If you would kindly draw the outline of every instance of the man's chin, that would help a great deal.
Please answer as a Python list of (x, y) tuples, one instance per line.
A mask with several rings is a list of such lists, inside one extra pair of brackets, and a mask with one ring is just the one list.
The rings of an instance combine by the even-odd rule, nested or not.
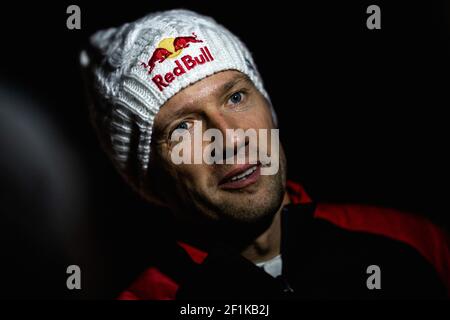
[(252, 192), (228, 192), (220, 190), (209, 190), (211, 197), (198, 197), (193, 212), (192, 218), (196, 217), (196, 219), (190, 220), (192, 224), (193, 237), (198, 237), (208, 239), (213, 242), (219, 241), (243, 245), (255, 238), (270, 227), (276, 214), (281, 207), (284, 196), (284, 189), (281, 181), (274, 179), (265, 185)]
[(219, 219), (227, 220), (242, 224), (252, 223), (256, 223), (261, 220), (273, 217), (280, 207), (283, 200), (284, 192), (281, 186), (276, 188), (268, 188), (266, 185), (266, 188), (256, 188), (253, 190), (249, 190), (246, 192), (221, 192), (223, 195), (222, 199), (219, 201), (217, 214), (219, 215)]

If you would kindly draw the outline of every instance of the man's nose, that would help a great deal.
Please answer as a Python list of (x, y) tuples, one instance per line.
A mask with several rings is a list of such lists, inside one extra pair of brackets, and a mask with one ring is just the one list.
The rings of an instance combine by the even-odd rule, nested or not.
[(236, 115), (219, 111), (221, 110), (210, 110), (207, 114), (207, 129), (216, 129), (220, 131), (222, 135), (223, 139), (222, 143), (223, 157), (224, 161), (228, 157), (235, 156), (240, 149), (244, 147), (245, 148), (248, 143), (248, 138), (244, 135), (236, 133), (236, 129), (241, 129), (245, 131), (245, 128), (242, 128), (240, 119)]

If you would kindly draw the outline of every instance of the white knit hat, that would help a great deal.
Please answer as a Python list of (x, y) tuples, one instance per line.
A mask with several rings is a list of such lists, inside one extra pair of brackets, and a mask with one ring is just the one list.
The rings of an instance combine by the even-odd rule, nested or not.
[(132, 23), (127, 23), (120, 27), (99, 31), (90, 38), (91, 47), (81, 53), (80, 62), (88, 77), (88, 87), (92, 100), (92, 112), (94, 123), (102, 138), (105, 148), (121, 172), (135, 183), (143, 176), (148, 168), (153, 121), (161, 106), (169, 99), (182, 89), (212, 74), (226, 70), (237, 70), (247, 75), (262, 94), (270, 101), (250, 53), (243, 43), (230, 32), (211, 18), (186, 10), (173, 10), (162, 12), (152, 13)]

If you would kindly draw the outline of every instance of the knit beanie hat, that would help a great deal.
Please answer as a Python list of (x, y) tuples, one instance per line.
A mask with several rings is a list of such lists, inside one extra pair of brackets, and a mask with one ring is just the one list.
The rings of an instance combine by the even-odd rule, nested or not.
[[(270, 102), (250, 52), (238, 38), (211, 18), (186, 10), (172, 10), (149, 14), (139, 20), (117, 27), (96, 32), (90, 39), (90, 46), (81, 53), (80, 60), (87, 82), (87, 87), (91, 102), (91, 115), (105, 149), (121, 173), (139, 189), (140, 181), (146, 174), (150, 158), (150, 147), (153, 123), (156, 115), (165, 102), (185, 87), (218, 72), (228, 70), (237, 70), (247, 75), (264, 97)], [(275, 123), (276, 117), (272, 109)]]

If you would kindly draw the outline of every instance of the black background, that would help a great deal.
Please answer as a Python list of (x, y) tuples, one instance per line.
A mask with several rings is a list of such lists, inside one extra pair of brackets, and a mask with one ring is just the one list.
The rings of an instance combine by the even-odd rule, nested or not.
[[(252, 52), (278, 115), (282, 142), (287, 152), (289, 178), (303, 184), (312, 198), (317, 201), (365, 203), (396, 208), (425, 216), (447, 230), (450, 225), (447, 206), (448, 194), (448, 116), (450, 71), (449, 20), (450, 5), (443, 1), (303, 1), (298, 3), (283, 1), (248, 2), (240, 1), (137, 1), (97, 2), (78, 1), (55, 3), (34, 2), (2, 4), (0, 25), (1, 43), (0, 82), (4, 88), (39, 104), (37, 112), (48, 120), (71, 153), (78, 167), (77, 174), (82, 181), (83, 211), (74, 236), (68, 243), (61, 244), (57, 235), (45, 234), (47, 240), (43, 245), (36, 242), (46, 221), (39, 219), (38, 210), (26, 202), (39, 196), (22, 190), (20, 196), (9, 190), (8, 179), (2, 178), (3, 210), (10, 217), (3, 225), (0, 246), (5, 253), (1, 266), (3, 287), (1, 297), (114, 298), (151, 260), (152, 253), (168, 230), (160, 227), (165, 215), (144, 203), (123, 183), (101, 151), (88, 119), (77, 58), (89, 35), (99, 29), (118, 25), (138, 18), (152, 11), (182, 7), (210, 15), (240, 37)], [(65, 287), (65, 267), (70, 264), (80, 265), (83, 277), (82, 291), (68, 291)], [(382, 30), (368, 30), (366, 9), (372, 3), (381, 7)], [(66, 9), (72, 3), (81, 7), (81, 30), (68, 30)], [(14, 219), (29, 221), (32, 215), (35, 221), (30, 228), (15, 229)], [(4, 148), (0, 157), (12, 161)]]

